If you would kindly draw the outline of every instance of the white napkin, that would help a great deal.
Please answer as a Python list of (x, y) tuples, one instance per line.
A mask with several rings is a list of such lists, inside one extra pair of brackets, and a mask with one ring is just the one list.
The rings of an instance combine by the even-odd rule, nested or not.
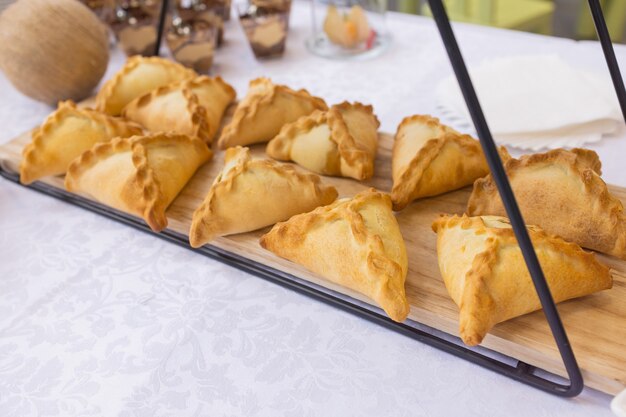
[(616, 416), (621, 417), (626, 417), (626, 390), (624, 390), (614, 398), (611, 403), (611, 409)]
[[(573, 147), (601, 140), (603, 135), (613, 133), (623, 121), (617, 100), (611, 85), (608, 73), (603, 77), (572, 68), (556, 56), (542, 55), (502, 58), (484, 62), (476, 68), (469, 69), (472, 79), (493, 136), (498, 143), (526, 149), (538, 150), (544, 148)], [(441, 82), (437, 90), (437, 96), (441, 109), (459, 125), (466, 128), (473, 126), (466, 106), (455, 78), (450, 77)]]

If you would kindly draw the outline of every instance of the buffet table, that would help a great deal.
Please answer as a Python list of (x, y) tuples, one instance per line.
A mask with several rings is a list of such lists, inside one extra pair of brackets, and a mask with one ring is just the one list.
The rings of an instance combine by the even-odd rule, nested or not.
[[(429, 416), (434, 415), (535, 415), (608, 416), (610, 396), (588, 389), (573, 401), (553, 397), (328, 306), (120, 224), (0, 179), (0, 408), (2, 416), (59, 415), (135, 416), (274, 415), (314, 416), (381, 415)], [(353, 99), (374, 105), (383, 131), (393, 132), (402, 118), (413, 113), (439, 114), (433, 92), (438, 82), (452, 73), (433, 21), (424, 18), (390, 13), (387, 22), (395, 39), (389, 51), (376, 59), (363, 62), (329, 61), (310, 55), (302, 45), (309, 32), (308, 3), (294, 3), (287, 52), (281, 60), (255, 61), (237, 21), (227, 23), (225, 45), (217, 54), (213, 73), (222, 75), (243, 96), (250, 78), (264, 75), (295, 88), (305, 88), (332, 103)], [(573, 66), (608, 75), (599, 44), (458, 24), (455, 31), (469, 65), (487, 58), (525, 54), (557, 54)], [(0, 144), (41, 123), (51, 109), (21, 95), (0, 75)], [(603, 163), (603, 178), (608, 182), (626, 187), (622, 158), (626, 153), (626, 132), (589, 147), (598, 152)], [(105, 79), (119, 69), (125, 57), (115, 48)], [(626, 46), (615, 47), (619, 62), (626, 68)]]

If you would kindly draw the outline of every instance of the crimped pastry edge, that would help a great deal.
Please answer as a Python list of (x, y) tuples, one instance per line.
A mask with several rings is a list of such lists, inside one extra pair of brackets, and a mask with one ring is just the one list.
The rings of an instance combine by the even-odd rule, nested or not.
[[(207, 143), (212, 143), (219, 129), (225, 113), (229, 105), (234, 101), (236, 97), (236, 93), (235, 89), (220, 76), (216, 76), (210, 77), (205, 75), (201, 75), (193, 79), (188, 80), (189, 86), (192, 90), (197, 86), (208, 83), (209, 84), (217, 84), (228, 97), (228, 103), (225, 107), (223, 112), (216, 126), (209, 125), (209, 132), (213, 131), (213, 132)], [(208, 117), (207, 122), (208, 124)]]
[(234, 88), (219, 75), (215, 76), (200, 75), (194, 78), (186, 80), (190, 86), (195, 85), (200, 85), (206, 83), (217, 84), (231, 97), (230, 101), (234, 100), (236, 96), (236, 92)]
[(69, 114), (76, 113), (104, 126), (107, 131), (119, 133), (123, 130), (140, 134), (143, 130), (139, 125), (131, 121), (87, 108), (78, 108), (75, 102), (71, 100), (68, 100), (59, 102), (56, 110), (49, 115), (39, 127), (33, 130), (31, 142), (26, 145), (22, 152), (22, 160), (20, 163), (20, 182), (23, 184), (29, 184), (36, 180), (29, 172), (36, 158), (40, 151), (47, 136), (57, 127), (59, 122)]
[[(444, 228), (451, 228), (459, 225), (464, 229), (472, 229), (476, 230), (476, 234), (482, 234), (488, 230), (499, 238), (505, 239), (504, 242), (508, 245), (518, 245), (513, 228), (512, 227), (500, 228), (490, 227), (486, 225), (483, 219), (486, 217), (495, 218), (504, 223), (510, 225), (510, 220), (502, 216), (472, 216), (465, 214), (459, 215), (441, 214), (438, 218), (433, 221), (432, 228), (435, 233)], [(532, 225), (527, 225), (526, 227), (533, 240), (546, 240), (554, 243), (558, 248), (559, 252), (571, 255), (581, 255), (588, 261), (599, 264), (608, 271), (609, 268), (597, 261), (594, 253), (590, 251), (585, 250), (575, 243), (567, 241), (557, 235), (548, 233), (538, 226)]]
[[(511, 158), (503, 164), (508, 177), (512, 178), (520, 171), (536, 164), (549, 163), (564, 164), (579, 174), (585, 190), (588, 194), (597, 198), (603, 210), (603, 216), (608, 213), (609, 221), (613, 228), (618, 228), (618, 234), (613, 251), (621, 254), (622, 259), (626, 254), (626, 218), (622, 203), (610, 193), (606, 184), (600, 176), (601, 168), (601, 163), (597, 154), (592, 150), (577, 148), (571, 150), (557, 149), (539, 154), (525, 155), (518, 159)], [(468, 203), (466, 212), (470, 215), (485, 212), (484, 201), (495, 197), (500, 198), (490, 173), (489, 175), (475, 181)]]
[[(272, 230), (276, 229), (276, 233), (280, 233), (281, 229), (287, 228), (287, 222), (291, 227), (295, 224), (299, 225), (298, 229), (309, 231), (314, 224), (318, 222), (323, 223), (335, 220), (348, 213), (348, 219), (354, 214), (358, 214), (358, 209), (372, 198), (381, 198), (391, 201), (388, 194), (384, 193), (373, 188), (368, 189), (360, 192), (350, 199), (346, 199), (338, 200), (332, 204), (325, 206), (321, 206), (310, 212), (297, 215), (286, 221), (277, 223)], [(362, 222), (359, 227), (353, 227), (352, 230), (358, 243), (365, 243), (369, 233)], [(261, 238), (261, 246), (265, 247), (263, 241), (269, 233)]]
[(160, 187), (152, 169), (148, 164), (146, 146), (163, 140), (188, 143), (200, 148), (199, 152), (208, 152), (208, 159), (212, 158), (212, 153), (205, 143), (196, 138), (185, 135), (165, 133), (158, 133), (149, 135), (139, 135), (128, 138), (116, 138), (111, 141), (98, 144), (91, 149), (85, 152), (70, 165), (65, 180), (65, 188), (71, 192), (75, 191), (74, 178), (78, 178), (81, 174), (101, 160), (120, 151), (132, 151), (132, 160), (136, 170), (133, 180), (141, 191), (140, 193), (142, 197), (140, 202), (133, 202), (138, 206), (143, 218), (153, 231), (158, 232), (167, 227), (166, 209), (160, 201), (162, 197)]
[(447, 126), (441, 124), (438, 118), (427, 115), (415, 114), (417, 115), (408, 116), (403, 119), (398, 126), (394, 138), (394, 144), (392, 154), (392, 165), (396, 150), (396, 146), (402, 133), (406, 127), (418, 121), (428, 126), (442, 130), (438, 136), (428, 140), (411, 160), (408, 167), (403, 171), (400, 177), (397, 181), (394, 179), (391, 192), (391, 197), (393, 204), (394, 210), (399, 211), (406, 207), (411, 201), (411, 196), (412, 190), (416, 187), (420, 180), (423, 173), (446, 143), (442, 140), (446, 133)]
[(505, 164), (505, 168), (513, 169), (517, 169), (539, 163), (565, 162), (570, 166), (576, 167), (580, 170), (585, 169), (590, 169), (600, 176), (601, 174), (601, 162), (596, 152), (590, 149), (578, 148), (574, 148), (567, 150), (562, 148), (558, 148), (542, 153), (537, 153), (524, 155), (519, 158), (510, 158)]
[(269, 142), (266, 148), (266, 153), (273, 158), (281, 160), (290, 160), (289, 152), (290, 148), (289, 144), (299, 135), (308, 132), (320, 124), (327, 123), (331, 131), (330, 139), (336, 143), (340, 157), (350, 166), (356, 168), (359, 174), (357, 180), (364, 180), (373, 177), (375, 154), (371, 155), (359, 146), (355, 137), (350, 132), (342, 114), (342, 110), (356, 110), (364, 112), (373, 118), (376, 129), (380, 126), (380, 122), (374, 113), (372, 105), (366, 105), (359, 102), (344, 102), (332, 106), (328, 111), (317, 110), (309, 115), (303, 116), (297, 120), (284, 126), (276, 137)]
[(100, 112), (107, 113), (106, 105), (115, 92), (119, 85), (120, 80), (126, 75), (137, 67), (143, 62), (148, 62), (157, 63), (183, 73), (187, 73), (186, 78), (190, 78), (197, 77), (197, 75), (193, 70), (186, 68), (182, 65), (172, 61), (159, 57), (145, 57), (138, 55), (129, 57), (123, 67), (115, 73), (113, 77), (106, 82), (96, 96), (96, 102), (95, 109)]
[[(588, 170), (595, 172), (599, 178), (601, 174), (601, 162), (596, 152), (591, 150), (579, 148), (574, 148), (570, 150), (559, 148), (544, 153), (540, 153), (524, 155), (519, 158), (510, 158), (506, 161), (502, 162), (508, 177), (511, 177), (521, 170), (535, 164), (548, 163), (563, 163), (581, 174)], [(468, 202), (467, 213), (471, 215), (479, 208), (471, 201), (475, 198), (475, 194), (490, 193), (492, 192), (483, 190), (490, 190), (495, 186), (492, 175), (488, 173), (485, 177), (478, 179), (474, 182), (473, 191)]]
[[(472, 261), (472, 265), (465, 277), (466, 284), (463, 289), (460, 302), (461, 302), (469, 285), (476, 287), (486, 287), (485, 282), (493, 273), (493, 269), (497, 261), (497, 253), (501, 243), (513, 246), (518, 246), (517, 239), (512, 228), (497, 228), (486, 226), (482, 216), (455, 215), (441, 214), (432, 224), (432, 229), (436, 234), (445, 229), (449, 229), (459, 226), (464, 229), (473, 229), (476, 235), (485, 234), (491, 234), (486, 239), (486, 250), (477, 254)], [(593, 253), (586, 251), (576, 244), (567, 241), (556, 235), (550, 234), (536, 226), (528, 225), (527, 229), (535, 247), (539, 241), (548, 242), (561, 254), (568, 257), (579, 257), (587, 264), (591, 264), (604, 270), (609, 279), (609, 284), (605, 289), (612, 288), (612, 276), (610, 272), (610, 268), (598, 261)], [(464, 323), (460, 323), (460, 334), (465, 344), (472, 346), (480, 344), (488, 332), (497, 322), (490, 323), (484, 334), (470, 333), (464, 332)], [(481, 293), (477, 289), (475, 296), (485, 295), (487, 299), (477, 301), (482, 304), (496, 305), (490, 294), (485, 291)], [(510, 221), (506, 218), (501, 216), (485, 216), (497, 219), (510, 225)], [(460, 310), (463, 305), (459, 305)]]
[(331, 130), (331, 139), (337, 143), (340, 157), (350, 166), (357, 168), (357, 180), (364, 180), (372, 177), (374, 173), (375, 152), (371, 154), (359, 146), (357, 139), (351, 133), (344, 118), (342, 110), (355, 110), (363, 112), (372, 117), (376, 128), (376, 136), (380, 122), (374, 113), (372, 105), (365, 105), (359, 102), (350, 103), (345, 101), (339, 104), (333, 105), (328, 112), (328, 123)]
[(291, 143), (299, 133), (306, 133), (310, 131), (314, 128), (328, 121), (328, 111), (316, 110), (308, 115), (302, 116), (295, 121), (284, 125), (278, 135), (268, 142), (266, 149), (266, 154), (272, 158), (283, 161), (291, 161), (290, 155)]
[[(223, 176), (219, 173), (220, 180), (212, 185), (207, 195), (199, 207), (194, 212), (189, 234), (189, 240), (192, 247), (199, 247), (203, 245), (199, 229), (205, 218), (210, 217), (214, 211), (214, 205), (216, 201), (220, 199), (220, 195), (226, 194), (232, 190), (236, 178), (250, 169), (261, 167), (271, 170), (281, 176), (288, 176), (295, 179), (300, 183), (304, 185), (312, 185), (315, 197), (320, 199), (323, 194), (322, 188), (331, 189), (336, 189), (331, 185), (327, 185), (323, 184), (320, 177), (316, 174), (300, 172), (290, 165), (266, 159), (252, 159), (248, 147), (237, 146), (229, 149), (232, 152), (243, 153), (241, 160)], [(215, 238), (211, 237), (209, 241)]]
[(180, 91), (186, 101), (186, 106), (190, 119), (194, 136), (206, 143), (210, 144), (212, 138), (209, 137), (209, 130), (206, 109), (200, 105), (197, 95), (193, 93), (189, 86), (189, 79), (159, 87), (151, 92), (137, 98), (126, 105), (122, 111), (122, 116), (133, 119), (130, 115), (134, 112), (146, 107), (152, 102), (165, 95), (175, 92)]
[(217, 132), (220, 126), (211, 126), (206, 109), (200, 103), (197, 94), (193, 93), (193, 88), (200, 87), (204, 84), (217, 84), (229, 98), (229, 103), (235, 99), (236, 95), (234, 88), (219, 76), (211, 77), (204, 75), (176, 82), (161, 87), (134, 100), (125, 107), (122, 113), (123, 115), (130, 108), (135, 109), (146, 106), (153, 100), (158, 97), (175, 91), (180, 90), (187, 101), (187, 108), (194, 131), (194, 135), (206, 143), (210, 145), (213, 139), (213, 135), (209, 135), (211, 131)]
[(283, 93), (296, 96), (310, 101), (317, 110), (327, 110), (328, 106), (323, 99), (312, 95), (305, 89), (294, 90), (284, 85), (274, 84), (268, 77), (260, 77), (249, 81), (249, 91), (257, 84), (264, 84), (268, 86), (270, 91), (263, 94), (259, 93), (250, 95), (250, 91), (238, 105), (230, 122), (224, 127), (221, 135), (218, 141), (218, 146), (222, 149), (227, 148), (227, 143), (239, 130), (241, 124), (246, 119), (253, 118), (261, 105), (270, 104), (279, 93)]
[[(320, 225), (343, 218), (350, 223), (352, 233), (358, 244), (363, 245), (371, 244), (372, 250), (368, 251), (367, 264), (368, 273), (385, 278), (381, 283), (381, 288), (389, 288), (389, 283), (398, 278), (405, 282), (406, 277), (402, 277), (403, 273), (401, 265), (386, 255), (382, 238), (378, 235), (369, 233), (359, 209), (374, 199), (382, 199), (391, 211), (392, 203), (389, 194), (370, 188), (357, 194), (347, 201), (343, 199), (326, 206), (321, 206), (310, 212), (297, 215), (286, 221), (277, 223), (270, 231), (261, 237), (259, 243), (265, 249), (273, 252), (271, 241), (274, 235), (280, 237), (287, 234), (287, 229), (300, 231), (298, 237), (292, 236), (287, 244), (294, 241), (302, 242), (308, 233)], [(393, 312), (387, 312), (394, 321), (403, 322), (408, 316), (410, 308), (405, 296), (401, 301), (403, 307), (401, 311)], [(396, 294), (396, 299), (401, 297)]]
[(404, 208), (412, 201), (411, 196), (412, 192), (420, 181), (422, 175), (439, 153), (440, 150), (450, 141), (454, 141), (460, 146), (465, 149), (482, 151), (478, 142), (470, 136), (461, 134), (446, 126), (440, 123), (439, 119), (428, 115), (413, 115), (404, 118), (398, 126), (394, 139), (394, 154), (396, 148), (395, 144), (406, 127), (417, 121), (421, 122), (424, 124), (441, 130), (440, 134), (435, 137), (428, 140), (411, 160), (408, 166), (402, 173), (399, 179), (393, 182), (391, 196), (394, 206), (394, 210), (398, 211)]

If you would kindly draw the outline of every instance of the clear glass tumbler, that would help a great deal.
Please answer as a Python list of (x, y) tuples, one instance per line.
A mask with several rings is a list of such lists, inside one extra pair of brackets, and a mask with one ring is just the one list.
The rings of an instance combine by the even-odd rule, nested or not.
[(154, 53), (157, 34), (157, 28), (158, 16), (160, 9), (160, 0), (116, 0), (113, 13), (110, 19), (110, 26), (121, 47), (128, 56), (139, 54), (149, 56)]
[(207, 73), (211, 68), (215, 51), (220, 42), (223, 35), (223, 16), (220, 10), (215, 10), (213, 1), (197, 0), (190, 1), (179, 1), (171, 13), (168, 29), (165, 35), (165, 39), (175, 60), (199, 73)]
[(252, 0), (250, 3), (238, 5), (239, 18), (251, 48), (256, 58), (269, 58), (281, 56), (285, 50), (288, 31), (289, 17), (291, 6), (291, 0)]

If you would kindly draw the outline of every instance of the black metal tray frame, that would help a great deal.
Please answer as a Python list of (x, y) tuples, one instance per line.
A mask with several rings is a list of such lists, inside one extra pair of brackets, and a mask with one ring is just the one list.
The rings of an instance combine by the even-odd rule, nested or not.
[(471, 348), (464, 345), (459, 338), (412, 320), (407, 320), (403, 323), (394, 322), (380, 309), (311, 282), (214, 246), (208, 244), (196, 249), (190, 246), (186, 235), (167, 229), (159, 233), (153, 232), (147, 224), (141, 219), (116, 210), (107, 206), (42, 182), (35, 182), (25, 187), (19, 181), (19, 175), (3, 168), (0, 163), (0, 176), (25, 188), (36, 191), (109, 218), (228, 265), (257, 276), (276, 284), (353, 314), (418, 341), (508, 377), (545, 391), (561, 395), (562, 389), (561, 378), (525, 363), (480, 346)]
[[(518, 381), (552, 394), (565, 397), (576, 397), (584, 387), (583, 378), (525, 226), (524, 222), (477, 97), (455, 37), (442, 0), (428, 0), (431, 10), (472, 118), (491, 171), (503, 201), (548, 322), (569, 377), (569, 383), (564, 383), (561, 378), (523, 362), (484, 348), (470, 348), (462, 344), (460, 339), (411, 320), (401, 323), (393, 322), (379, 309), (294, 276), (238, 255), (210, 245), (195, 249), (189, 246), (187, 236), (170, 230), (155, 234), (142, 220), (41, 182), (35, 182), (27, 187), (128, 225), (196, 252), (351, 313), (433, 347)], [(600, 4), (598, 0), (588, 0), (592, 14), (623, 114), (626, 122), (626, 93)], [(0, 176), (19, 184), (19, 176), (0, 167)], [(158, 32), (160, 38), (163, 32), (164, 17), (168, 1), (163, 0)], [(156, 54), (161, 43), (157, 41)]]

